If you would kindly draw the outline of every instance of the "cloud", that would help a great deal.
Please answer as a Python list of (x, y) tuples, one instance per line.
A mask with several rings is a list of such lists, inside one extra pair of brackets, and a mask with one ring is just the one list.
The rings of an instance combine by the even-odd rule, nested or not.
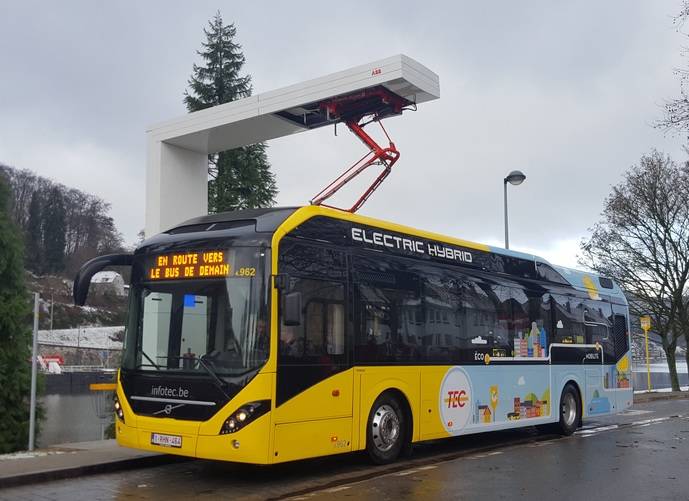
[[(440, 75), (441, 100), (420, 106), (419, 112), (388, 120), (386, 126), (402, 154), (390, 177), (361, 211), (365, 214), (467, 239), (503, 245), (503, 177), (515, 167), (527, 173), (526, 183), (509, 189), (511, 247), (536, 253), (558, 264), (576, 265), (577, 242), (598, 219), (604, 198), (629, 166), (654, 147), (683, 160), (682, 138), (664, 136), (648, 125), (660, 116), (662, 101), (679, 93), (673, 70), (686, 64), (679, 53), (685, 40), (672, 26), (673, 5), (641, 0), (606, 3), (587, 1), (564, 6), (543, 0), (522, 4), (501, 3), (494, 6), (454, 3), (422, 10), (409, 1), (392, 9), (361, 1), (335, 6), (314, 2), (299, 5), (251, 3), (222, 11), (227, 21), (235, 21), (256, 92), (262, 92), (401, 52), (416, 58)], [(27, 1), (4, 6), (0, 22), (0, 65), (4, 76), (0, 81), (0, 160), (96, 193), (112, 203), (116, 222), (130, 242), (143, 224), (146, 126), (185, 113), (181, 98), (203, 37), (202, 29), (217, 8), (217, 2), (201, 1), (191, 4), (159, 1), (97, 4), (83, 0), (56, 5)], [(270, 141), (269, 156), (279, 184), (279, 204), (303, 204), (364, 152), (359, 142), (342, 127), (336, 138), (330, 128)], [(340, 26), (361, 27), (366, 36), (333, 36), (332, 24), (322, 21), (336, 17)], [(372, 29), (362, 26), (362, 9), (372, 18), (383, 16), (389, 21)], [(26, 37), (27, 25), (40, 36)]]
[(19, 143), (11, 140), (12, 134), (0, 127), (0, 151), (6, 152), (6, 163), (14, 167), (32, 170), (45, 177), (66, 185), (95, 195), (111, 203), (111, 214), (115, 220), (127, 243), (133, 243), (139, 230), (143, 228), (144, 220), (144, 185), (128, 176), (123, 176), (121, 172), (129, 170), (138, 163), (138, 159), (121, 151), (112, 150), (96, 144), (84, 143), (69, 144), (46, 142), (39, 148), (18, 149), (13, 146)]
[(520, 386), (524, 386), (526, 384), (524, 376), (520, 376), (517, 383)]

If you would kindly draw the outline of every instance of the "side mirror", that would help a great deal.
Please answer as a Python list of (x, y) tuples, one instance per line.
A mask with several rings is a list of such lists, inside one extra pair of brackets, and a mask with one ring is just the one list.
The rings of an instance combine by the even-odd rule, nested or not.
[(88, 293), (91, 280), (96, 273), (109, 266), (132, 266), (133, 254), (112, 254), (94, 258), (83, 265), (75, 278), (73, 288), (73, 296), (75, 305), (82, 306), (85, 304)]
[(302, 292), (292, 292), (285, 295), (283, 304), (282, 319), (284, 325), (289, 326), (296, 326), (301, 325), (302, 309)]

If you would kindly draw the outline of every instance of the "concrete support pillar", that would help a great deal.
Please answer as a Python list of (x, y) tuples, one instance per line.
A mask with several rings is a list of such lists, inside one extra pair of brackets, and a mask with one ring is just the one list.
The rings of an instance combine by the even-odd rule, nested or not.
[(145, 232), (146, 237), (150, 237), (187, 219), (207, 214), (208, 210), (207, 198), (208, 194), (207, 182), (208, 178), (208, 153), (194, 151), (170, 144), (158, 139), (149, 132), (148, 137), (148, 155), (147, 162)]

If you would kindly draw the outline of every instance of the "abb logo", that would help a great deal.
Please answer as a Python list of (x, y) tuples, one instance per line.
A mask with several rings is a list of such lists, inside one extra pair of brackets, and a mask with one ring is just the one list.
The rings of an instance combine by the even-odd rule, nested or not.
[(382, 73), (382, 69), (380, 68), (374, 68), (371, 74), (372, 76), (379, 75)]
[(468, 399), (467, 395), (465, 390), (451, 390), (447, 392), (448, 396), (446, 399), (448, 409), (449, 408), (461, 408), (465, 406)]

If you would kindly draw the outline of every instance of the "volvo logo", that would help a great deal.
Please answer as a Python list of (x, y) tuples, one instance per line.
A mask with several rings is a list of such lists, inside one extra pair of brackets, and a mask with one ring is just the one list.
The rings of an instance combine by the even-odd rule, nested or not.
[(170, 404), (167, 404), (160, 410), (153, 413), (155, 415), (163, 414), (170, 415), (174, 409), (176, 409), (185, 405), (186, 404), (179, 404), (174, 406)]

